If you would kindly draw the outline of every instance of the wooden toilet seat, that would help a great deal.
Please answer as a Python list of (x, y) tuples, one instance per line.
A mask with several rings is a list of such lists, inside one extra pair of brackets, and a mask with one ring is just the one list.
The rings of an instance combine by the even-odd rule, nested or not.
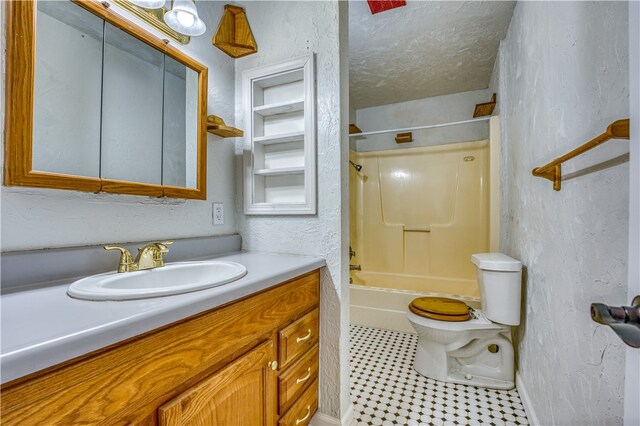
[(436, 320), (454, 322), (466, 321), (471, 319), (468, 306), (463, 302), (455, 299), (436, 297), (421, 297), (413, 300), (409, 306), (410, 311), (419, 316)]

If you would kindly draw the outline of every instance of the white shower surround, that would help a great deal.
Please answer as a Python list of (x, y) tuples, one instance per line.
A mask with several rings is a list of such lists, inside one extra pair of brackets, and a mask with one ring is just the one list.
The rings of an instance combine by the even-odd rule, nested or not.
[[(321, 331), (319, 412), (335, 419), (347, 418), (349, 409), (348, 320), (349, 305), (347, 260), (343, 253), (347, 252), (348, 225), (347, 128), (348, 117), (346, 41), (348, 2), (324, 1), (308, 2), (247, 2), (244, 6), (259, 47), (257, 54), (238, 59), (236, 63), (236, 122), (241, 129), (244, 125), (242, 98), (242, 72), (247, 69), (279, 62), (314, 52), (316, 56), (317, 126), (317, 215), (297, 216), (240, 216), (239, 221), (244, 249), (271, 252), (322, 256), (328, 262), (321, 275)], [(238, 155), (238, 192), (243, 190), (242, 169)], [(243, 196), (239, 196), (237, 210), (243, 212)], [(242, 152), (238, 142), (238, 154)]]
[(589, 311), (590, 302), (602, 301), (613, 304), (627, 304), (628, 161), (570, 179), (569, 175), (586, 167), (624, 154), (628, 149), (628, 141), (611, 142), (562, 166), (564, 179), (561, 192), (554, 192), (550, 181), (531, 176), (531, 169), (565, 153), (604, 131), (608, 123), (629, 115), (627, 2), (518, 2), (506, 39), (502, 42), (492, 84), (499, 95), (503, 148), (503, 220), (502, 251), (521, 260), (526, 267), (523, 303), (523, 321), (516, 336), (519, 354), (520, 382), (528, 394), (530, 406), (541, 424), (583, 425), (600, 424), (622, 424), (625, 347), (610, 328), (591, 322)]
[[(98, 244), (105, 243), (230, 234), (237, 232), (237, 215), (234, 208), (236, 200), (236, 185), (234, 173), (235, 150), (232, 143), (227, 140), (208, 134), (207, 201), (193, 200), (165, 199), (141, 196), (121, 195), (34, 188), (1, 186), (1, 233), (2, 251), (7, 251)], [(176, 47), (182, 50), (209, 68), (208, 101), (208, 114), (216, 114), (233, 124), (235, 94), (234, 81), (234, 60), (212, 46), (209, 37), (194, 37), (188, 45), (183, 46), (173, 42)], [(215, 2), (203, 2), (198, 8), (199, 14), (209, 28), (216, 28), (225, 4)], [(6, 25), (2, 25), (2, 93), (0, 107), (0, 132), (4, 128), (5, 43)], [(228, 206), (224, 225), (213, 227), (212, 222), (212, 201), (222, 202)], [(161, 38), (167, 37), (132, 16), (128, 18)], [(1, 11), (0, 22), (4, 23), (6, 2), (0, 2)], [(4, 156), (4, 150), (0, 150), (0, 156)], [(115, 5), (111, 5), (116, 10), (120, 9)], [(129, 16), (127, 12), (121, 14)]]

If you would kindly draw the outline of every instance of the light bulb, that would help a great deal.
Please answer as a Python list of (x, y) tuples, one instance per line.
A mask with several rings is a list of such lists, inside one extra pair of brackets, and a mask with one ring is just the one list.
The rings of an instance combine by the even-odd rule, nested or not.
[(203, 21), (198, 17), (198, 13), (193, 0), (173, 0), (173, 8), (164, 15), (164, 21), (169, 27), (181, 34), (191, 36), (197, 36), (202, 34), (206, 31), (206, 27)]
[(176, 17), (179, 23), (185, 27), (192, 27), (195, 21), (195, 17), (191, 14), (187, 12), (182, 11), (178, 11), (176, 15)]

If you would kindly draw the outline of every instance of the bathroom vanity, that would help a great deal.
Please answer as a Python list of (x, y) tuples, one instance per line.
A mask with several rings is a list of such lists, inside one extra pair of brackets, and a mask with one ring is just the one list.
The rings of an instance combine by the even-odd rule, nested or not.
[[(297, 257), (244, 253), (225, 257), (248, 264), (249, 275), (229, 285), (230, 291), (220, 287), (184, 295), (150, 299), (146, 302), (163, 322), (204, 304), (222, 304), (82, 355), (11, 380), (2, 386), (2, 420), (4, 425), (49, 424), (124, 424), (149, 425), (218, 424), (307, 425), (317, 408), (319, 324), (319, 268), (324, 262), (319, 259)], [(111, 302), (78, 301), (60, 293), (60, 299), (51, 301), (53, 310), (59, 302), (73, 304), (88, 310), (116, 310), (127, 305), (145, 306), (141, 301)], [(18, 368), (30, 358), (36, 361), (49, 353), (33, 346), (3, 354), (3, 367)], [(109, 340), (131, 332), (126, 326), (110, 324)], [(299, 275), (281, 282), (269, 283), (284, 273)], [(49, 345), (52, 357), (58, 352), (53, 339), (42, 344)], [(135, 329), (137, 319), (122, 319)], [(270, 262), (272, 266), (272, 276), (264, 274)], [(290, 264), (289, 271), (278, 270), (280, 265)], [(221, 294), (232, 292), (226, 303)], [(7, 298), (9, 312), (13, 302)], [(4, 321), (11, 313), (3, 312)], [(155, 321), (144, 321), (146, 327)], [(27, 317), (22, 318), (11, 318), (23, 322)], [(66, 350), (74, 351), (70, 343)]]

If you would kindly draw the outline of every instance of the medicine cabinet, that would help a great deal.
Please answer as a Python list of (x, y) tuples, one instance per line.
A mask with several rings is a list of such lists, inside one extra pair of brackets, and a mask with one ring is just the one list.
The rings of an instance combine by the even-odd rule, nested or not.
[(245, 111), (245, 134), (244, 153), (245, 175), (245, 214), (275, 215), (316, 214), (316, 136), (314, 55), (310, 55), (280, 63), (247, 70), (243, 72), (243, 96)]
[(152, 196), (202, 199), (206, 198), (206, 128), (207, 68), (173, 46), (138, 27), (112, 10), (107, 2), (85, 1), (29, 1), (7, 2), (7, 60), (5, 185), (36, 187)]

